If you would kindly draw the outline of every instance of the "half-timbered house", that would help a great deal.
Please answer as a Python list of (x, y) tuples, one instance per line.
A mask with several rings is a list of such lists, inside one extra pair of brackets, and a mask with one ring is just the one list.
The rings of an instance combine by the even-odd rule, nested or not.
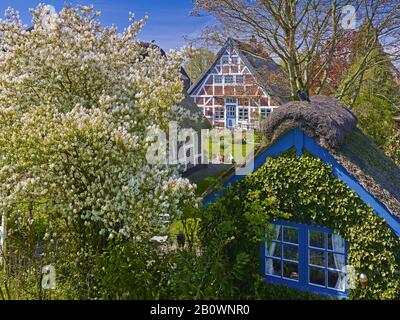
[(258, 44), (254, 38), (248, 43), (229, 38), (217, 54), (215, 59), (199, 79), (187, 91), (213, 126), (232, 129), (239, 128), (253, 128), (258, 127), (261, 119), (265, 118), (285, 101), (286, 94), (283, 83), (285, 82), (280, 67), (273, 59), (268, 56), (262, 46)]

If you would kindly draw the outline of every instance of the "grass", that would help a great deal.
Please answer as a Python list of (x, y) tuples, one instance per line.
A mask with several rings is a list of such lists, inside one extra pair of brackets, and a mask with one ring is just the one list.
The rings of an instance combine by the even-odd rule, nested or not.
[(183, 221), (181, 220), (175, 222), (170, 226), (169, 230), (170, 234), (177, 236), (181, 231), (185, 234), (185, 238), (187, 236), (186, 232), (191, 232), (191, 231), (197, 234), (199, 226), (201, 219), (197, 218), (188, 218)]
[[(256, 131), (255, 130), (254, 137), (254, 143), (247, 143), (245, 139), (234, 138), (231, 145), (230, 141), (231, 135), (226, 143), (223, 138), (213, 140), (210, 136), (208, 139), (208, 144), (205, 149), (207, 153), (209, 159), (213, 159), (212, 156), (212, 151), (218, 151), (221, 158), (219, 160), (223, 162), (229, 163), (229, 159), (224, 159), (225, 153), (226, 150), (226, 156), (233, 155), (235, 154), (235, 149), (240, 147), (241, 151), (241, 157), (245, 158), (252, 151), (255, 155), (258, 150), (262, 144), (264, 136)], [(202, 196), (209, 190), (213, 187), (217, 186), (225, 176), (231, 173), (232, 167), (222, 172), (215, 172), (206, 177), (194, 182), (197, 184), (196, 195), (198, 196)], [(232, 162), (236, 162), (234, 158)], [(237, 160), (243, 160), (241, 159), (236, 159)]]
[[(241, 156), (244, 157), (253, 149), (255, 149), (258, 143), (250, 144), (246, 143), (247, 140), (235, 138), (231, 143), (230, 138), (227, 142), (225, 139), (213, 139), (209, 136), (208, 144), (205, 148), (205, 152), (207, 152), (208, 158), (211, 159), (216, 156), (215, 152), (219, 152), (219, 157), (230, 156), (234, 156), (237, 148), (241, 152)], [(223, 159), (226, 161), (231, 159)]]

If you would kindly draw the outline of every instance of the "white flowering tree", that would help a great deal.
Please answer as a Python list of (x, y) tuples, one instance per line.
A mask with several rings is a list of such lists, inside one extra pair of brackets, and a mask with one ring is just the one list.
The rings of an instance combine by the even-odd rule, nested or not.
[(183, 56), (178, 52), (170, 52), (166, 58), (155, 48), (143, 46), (136, 38), (145, 21), (136, 21), (130, 16), (131, 24), (120, 34), (115, 27), (104, 27), (98, 21), (99, 14), (90, 7), (65, 7), (57, 14), (46, 6), (40, 4), (32, 13), (33, 27), (28, 29), (21, 22), (16, 12), (10, 9), (0, 24), (0, 211), (5, 215), (4, 265), (11, 269), (16, 255), (33, 260), (41, 255), (57, 268), (64, 261), (77, 264), (90, 274), (91, 258), (103, 252), (110, 242), (123, 241), (147, 242), (152, 236), (160, 234), (167, 225), (159, 222), (167, 214), (172, 222), (193, 199), (192, 186), (170, 169), (146, 164), (146, 152), (151, 141), (146, 134), (149, 129), (166, 126), (167, 119), (171, 118), (172, 106), (182, 99), (182, 86), (178, 72)]

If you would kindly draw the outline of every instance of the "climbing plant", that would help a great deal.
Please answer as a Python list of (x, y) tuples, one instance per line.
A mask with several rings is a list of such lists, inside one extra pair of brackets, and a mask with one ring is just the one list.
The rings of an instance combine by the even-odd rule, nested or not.
[[(325, 165), (321, 160), (308, 155), (297, 157), (290, 152), (280, 157), (268, 159), (266, 163), (254, 173), (245, 177), (242, 181), (230, 187), (217, 202), (207, 208), (203, 224), (203, 230), (207, 235), (204, 239), (210, 243), (216, 243), (222, 233), (227, 240), (220, 259), (224, 261), (226, 271), (230, 268), (238, 273), (232, 280), (238, 290), (247, 288), (250, 279), (255, 282), (260, 271), (259, 242), (264, 238), (264, 231), (268, 232), (268, 221), (275, 219), (288, 219), (302, 223), (313, 224), (327, 227), (345, 238), (349, 246), (348, 253), (349, 264), (355, 268), (356, 274), (365, 273), (369, 279), (369, 286), (363, 287), (357, 283), (356, 287), (350, 290), (350, 299), (391, 299), (400, 297), (400, 282), (398, 273), (400, 260), (400, 241), (395, 237), (382, 218), (378, 217), (357, 195), (333, 175), (330, 167)], [(260, 297), (273, 296), (269, 290), (278, 290), (268, 287)], [(245, 292), (254, 295), (248, 287)]]

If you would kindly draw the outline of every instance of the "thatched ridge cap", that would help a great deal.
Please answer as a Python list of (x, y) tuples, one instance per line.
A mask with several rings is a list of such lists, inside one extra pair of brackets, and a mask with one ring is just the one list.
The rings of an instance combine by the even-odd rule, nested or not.
[(357, 119), (348, 109), (341, 107), (336, 99), (325, 96), (315, 96), (311, 98), (311, 102), (301, 101), (296, 101), (290, 102), (276, 109), (263, 123), (262, 128), (266, 135), (269, 145), (273, 143), (287, 132), (295, 129), (299, 129), (303, 131), (309, 136), (315, 139), (322, 146), (330, 150), (338, 149), (342, 145), (346, 138), (351, 135), (357, 124)]

